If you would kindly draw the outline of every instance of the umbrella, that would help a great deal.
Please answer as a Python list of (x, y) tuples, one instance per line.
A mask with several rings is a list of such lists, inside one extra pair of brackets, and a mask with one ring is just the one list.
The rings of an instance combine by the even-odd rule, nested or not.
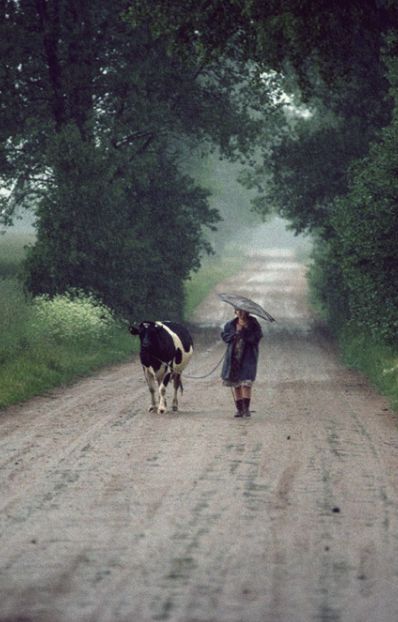
[(235, 309), (240, 309), (257, 316), (268, 321), (273, 322), (277, 321), (273, 317), (258, 304), (248, 298), (239, 295), (224, 293), (219, 293), (218, 295), (223, 301), (228, 303), (232, 305)]

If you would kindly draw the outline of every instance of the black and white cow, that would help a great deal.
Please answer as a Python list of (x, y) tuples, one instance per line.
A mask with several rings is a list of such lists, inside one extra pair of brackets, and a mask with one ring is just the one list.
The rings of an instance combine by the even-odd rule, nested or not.
[(167, 407), (166, 398), (166, 388), (171, 378), (173, 382), (174, 392), (172, 406), (173, 412), (178, 410), (177, 390), (183, 391), (181, 379), (181, 374), (191, 358), (193, 351), (193, 341), (191, 335), (185, 327), (177, 323), (168, 321), (162, 322), (145, 321), (137, 325), (129, 325), (129, 332), (133, 335), (138, 335), (141, 343), (140, 352), (140, 358), (151, 395), (151, 402), (150, 411), (156, 411), (160, 414), (165, 412)]

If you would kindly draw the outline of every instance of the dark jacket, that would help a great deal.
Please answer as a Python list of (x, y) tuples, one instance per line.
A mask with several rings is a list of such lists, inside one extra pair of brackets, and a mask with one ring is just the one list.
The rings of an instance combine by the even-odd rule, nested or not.
[[(237, 331), (237, 327), (238, 317), (226, 323), (221, 334), (223, 341), (227, 343), (227, 349), (221, 374), (222, 380), (235, 381), (251, 380), (254, 381), (256, 377), (258, 356), (258, 344), (263, 335), (261, 327), (258, 321), (253, 317), (249, 315), (249, 322), (247, 328), (243, 328), (241, 331)], [(237, 338), (243, 338), (243, 351), (237, 375), (232, 377), (232, 358)]]

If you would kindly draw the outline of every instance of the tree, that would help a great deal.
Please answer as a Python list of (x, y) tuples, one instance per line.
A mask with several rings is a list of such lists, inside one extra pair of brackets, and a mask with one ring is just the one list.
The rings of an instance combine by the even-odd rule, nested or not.
[[(125, 0), (111, 4), (104, 0), (94, 4), (84, 0), (23, 0), (2, 2), (1, 75), (2, 150), (0, 156), (0, 175), (11, 194), (3, 202), (3, 220), (10, 220), (15, 204), (36, 204), (38, 240), (28, 256), (26, 284), (33, 293), (45, 292), (53, 294), (74, 286), (92, 291), (122, 314), (167, 312), (170, 317), (179, 315), (182, 305), (182, 281), (209, 247), (203, 235), (203, 227), (213, 227), (218, 217), (208, 206), (205, 193), (179, 172), (178, 160), (183, 146), (212, 141), (229, 157), (249, 151), (259, 123), (250, 114), (246, 86), (232, 87), (244, 70), (244, 61), (232, 46), (202, 41), (190, 55), (173, 52), (172, 39), (160, 22), (137, 18)], [(223, 58), (216, 57), (215, 50), (226, 50)]]
[[(195, 187), (190, 179), (181, 177), (173, 164), (159, 156), (152, 161), (150, 173), (131, 165), (128, 174), (130, 182), (127, 186), (123, 177), (114, 180), (115, 168), (121, 163), (104, 157), (100, 148), (96, 151), (84, 143), (75, 128), (66, 128), (64, 133), (58, 135), (58, 142), (55, 147), (53, 169), (58, 175), (38, 209), (39, 226), (37, 241), (28, 256), (29, 272), (27, 278), (28, 288), (35, 294), (46, 292), (52, 294), (74, 288), (89, 290), (98, 296), (109, 306), (124, 315), (138, 319), (150, 310), (153, 317), (163, 312), (169, 317), (178, 316), (182, 310), (182, 283), (198, 260), (201, 251), (206, 245), (201, 228), (204, 221), (210, 224), (217, 221), (217, 214), (208, 208), (205, 192)], [(170, 184), (170, 178), (177, 182)]]
[(389, 86), (381, 56), (385, 36), (393, 24), (398, 24), (398, 9), (394, 3), (357, 0), (332, 5), (324, 0), (319, 2), (288, 0), (282, 3), (275, 0), (268, 3), (250, 2), (251, 14), (257, 29), (257, 56), (272, 64), (273, 69), (284, 75), (284, 87), (296, 101), (306, 102), (313, 114), (291, 126), (279, 136), (271, 147), (264, 150), (264, 165), (257, 170), (257, 176), (273, 174), (270, 186), (273, 201), (281, 212), (292, 220), (292, 224), (298, 231), (309, 230), (327, 225), (329, 204), (335, 196), (344, 194), (347, 190), (348, 170), (351, 163), (367, 154), (370, 142), (376, 138), (381, 128), (389, 122), (393, 102), (388, 95)]
[[(215, 226), (217, 216), (191, 178), (181, 173), (185, 154), (203, 147), (218, 148), (222, 156), (246, 161), (254, 172), (245, 178), (261, 192), (255, 202), (256, 210), (265, 215), (271, 206), (290, 219), (295, 230), (316, 232), (327, 253), (335, 253), (331, 263), (343, 279), (341, 293), (352, 292), (356, 271), (344, 261), (344, 254), (355, 247), (354, 224), (363, 201), (362, 165), (372, 177), (380, 195), (387, 193), (391, 169), (378, 179), (371, 159), (380, 167), (385, 153), (390, 150), (387, 134), (380, 131), (391, 122), (394, 99), (381, 55), (388, 31), (397, 27), (398, 8), (392, 0), (354, 0), (334, 4), (304, 0), (246, 0), (178, 1), (118, 0), (112, 4), (102, 0), (94, 4), (84, 0), (3, 0), (0, 45), (2, 55), (0, 104), (1, 118), (0, 176), (11, 194), (4, 202), (3, 220), (8, 219), (16, 202), (36, 203), (38, 216), (38, 243), (29, 255), (27, 284), (34, 291), (56, 292), (72, 286), (92, 289), (122, 313), (133, 314), (131, 299), (139, 300), (141, 314), (154, 309), (153, 304), (179, 315), (182, 281), (208, 247), (202, 228)], [(294, 99), (311, 107), (312, 117), (292, 120), (279, 114), (284, 104), (275, 101), (275, 84), (279, 79)], [(363, 227), (359, 260), (364, 267), (371, 231)], [(173, 243), (162, 234), (170, 226), (185, 252), (173, 255)], [(370, 276), (382, 301), (386, 280)], [(341, 223), (346, 211), (351, 240), (343, 239)], [(397, 55), (393, 42), (389, 56), (392, 64)], [(385, 271), (387, 263), (378, 262), (379, 270)], [(164, 268), (161, 281), (157, 276), (160, 267)], [(258, 161), (261, 144), (263, 163)]]
[(397, 284), (395, 276), (397, 268), (396, 241), (398, 235), (396, 181), (396, 110), (398, 6), (395, 2), (357, 1), (333, 4), (288, 0), (286, 2), (250, 3), (259, 34), (258, 54), (270, 59), (275, 69), (284, 72), (291, 91), (312, 107), (312, 118), (296, 123), (289, 133), (282, 133), (271, 148), (265, 151), (264, 164), (255, 175), (268, 179), (268, 201), (272, 201), (280, 213), (288, 217), (296, 231), (312, 231), (317, 238), (313, 279), (334, 323), (353, 322), (368, 334), (374, 334), (379, 340), (397, 342)]
[[(395, 49), (387, 60), (392, 88), (391, 92), (395, 100), (394, 114), (391, 123), (382, 131), (380, 139), (372, 144), (367, 157), (356, 163), (350, 172), (350, 182), (348, 194), (336, 201), (332, 222), (335, 232), (335, 243), (339, 248), (343, 278), (348, 291), (348, 302), (351, 319), (364, 330), (369, 332), (380, 340), (396, 344), (398, 336), (398, 183), (397, 175), (398, 165), (397, 145), (398, 137), (398, 85), (396, 69), (398, 65), (398, 56)], [(398, 32), (393, 39), (395, 47), (398, 40)]]

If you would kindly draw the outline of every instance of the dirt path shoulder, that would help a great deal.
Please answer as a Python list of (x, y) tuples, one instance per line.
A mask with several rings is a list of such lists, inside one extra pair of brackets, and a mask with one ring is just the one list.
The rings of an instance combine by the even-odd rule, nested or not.
[[(91, 378), (0, 413), (1, 478), (0, 581), (0, 622), (146, 622), (157, 620), (192, 622), (394, 622), (398, 619), (398, 419), (360, 375), (343, 369), (330, 339), (312, 317), (306, 305), (304, 271), (288, 250), (251, 258), (242, 273), (216, 288), (250, 295), (278, 319), (277, 325), (265, 324), (258, 376), (253, 397), (254, 416), (248, 420), (234, 420), (231, 394), (220, 383), (217, 372), (207, 380), (185, 379), (180, 413), (148, 414), (148, 393), (138, 361), (104, 371)], [(231, 309), (212, 293), (196, 312), (194, 329), (196, 349), (188, 374), (203, 375), (221, 359), (224, 348), (219, 339), (219, 328), (231, 315)]]

